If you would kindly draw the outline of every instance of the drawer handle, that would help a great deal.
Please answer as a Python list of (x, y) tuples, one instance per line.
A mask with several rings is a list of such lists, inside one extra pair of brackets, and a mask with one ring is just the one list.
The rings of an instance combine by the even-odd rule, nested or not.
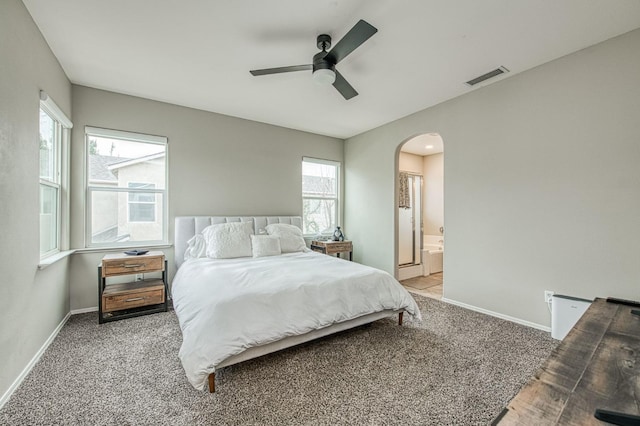
[(133, 298), (127, 299), (123, 302), (132, 302), (146, 299), (143, 297), (136, 297), (138, 298)]
[(132, 268), (143, 267), (145, 266), (144, 262), (143, 264), (122, 264), (119, 266), (126, 268)]

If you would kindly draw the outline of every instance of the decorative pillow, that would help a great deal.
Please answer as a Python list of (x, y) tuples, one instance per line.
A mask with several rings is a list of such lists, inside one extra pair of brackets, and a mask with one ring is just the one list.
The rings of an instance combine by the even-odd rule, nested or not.
[(205, 239), (202, 234), (197, 234), (187, 242), (187, 249), (185, 250), (184, 259), (185, 261), (191, 259), (206, 257), (206, 251), (207, 247)]
[(251, 241), (250, 236), (253, 232), (253, 224), (250, 222), (233, 222), (229, 223), (215, 224), (209, 226), (203, 230), (202, 234), (206, 242), (206, 257), (223, 259), (227, 258), (248, 257), (252, 256)]
[(265, 228), (269, 235), (280, 237), (281, 252), (284, 253), (306, 251), (306, 244), (302, 235), (301, 229), (293, 225), (285, 224), (269, 224)]
[(276, 236), (262, 235), (251, 235), (251, 241), (253, 257), (255, 258), (269, 256), (280, 255), (281, 251), (280, 238)]

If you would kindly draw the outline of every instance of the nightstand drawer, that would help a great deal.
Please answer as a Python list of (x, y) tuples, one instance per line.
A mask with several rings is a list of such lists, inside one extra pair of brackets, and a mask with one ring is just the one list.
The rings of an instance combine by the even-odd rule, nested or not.
[(338, 252), (345, 252), (352, 251), (352, 243), (350, 242), (345, 243), (341, 242), (337, 243), (332, 243), (327, 245), (327, 252), (333, 253)]
[(164, 267), (163, 256), (148, 257), (138, 256), (137, 257), (103, 260), (103, 267), (102, 271), (104, 277), (129, 274), (134, 273), (158, 271), (162, 271)]
[(108, 312), (156, 304), (164, 303), (164, 291), (161, 287), (160, 289), (150, 290), (146, 291), (132, 292), (126, 294), (108, 295), (103, 295), (103, 312)]

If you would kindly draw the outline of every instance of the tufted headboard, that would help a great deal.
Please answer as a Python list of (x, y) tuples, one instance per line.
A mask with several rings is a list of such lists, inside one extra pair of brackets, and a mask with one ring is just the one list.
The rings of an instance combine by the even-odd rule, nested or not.
[(302, 220), (300, 216), (244, 216), (240, 217), (236, 216), (232, 217), (220, 216), (179, 216), (175, 218), (175, 237), (174, 241), (175, 253), (175, 262), (177, 270), (184, 261), (184, 254), (187, 247), (187, 241), (208, 226), (213, 224), (233, 222), (253, 222), (253, 229), (255, 234), (263, 233), (266, 226), (273, 223), (282, 223), (294, 225), (302, 229)]

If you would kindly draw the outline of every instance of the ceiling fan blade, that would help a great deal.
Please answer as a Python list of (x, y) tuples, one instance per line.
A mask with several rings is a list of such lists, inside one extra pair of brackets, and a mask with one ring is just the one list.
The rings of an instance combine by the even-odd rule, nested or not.
[(358, 93), (346, 80), (336, 69), (336, 79), (333, 85), (340, 93), (346, 100), (348, 100), (358, 95)]
[(265, 69), (255, 70), (251, 70), (250, 72), (253, 76), (257, 76), (273, 74), (290, 72), (312, 70), (312, 64), (308, 64), (306, 65), (302, 65), (282, 67)]
[(349, 31), (331, 50), (325, 57), (325, 60), (331, 61), (334, 65), (342, 60), (377, 32), (378, 30), (370, 24), (363, 20), (359, 20)]

